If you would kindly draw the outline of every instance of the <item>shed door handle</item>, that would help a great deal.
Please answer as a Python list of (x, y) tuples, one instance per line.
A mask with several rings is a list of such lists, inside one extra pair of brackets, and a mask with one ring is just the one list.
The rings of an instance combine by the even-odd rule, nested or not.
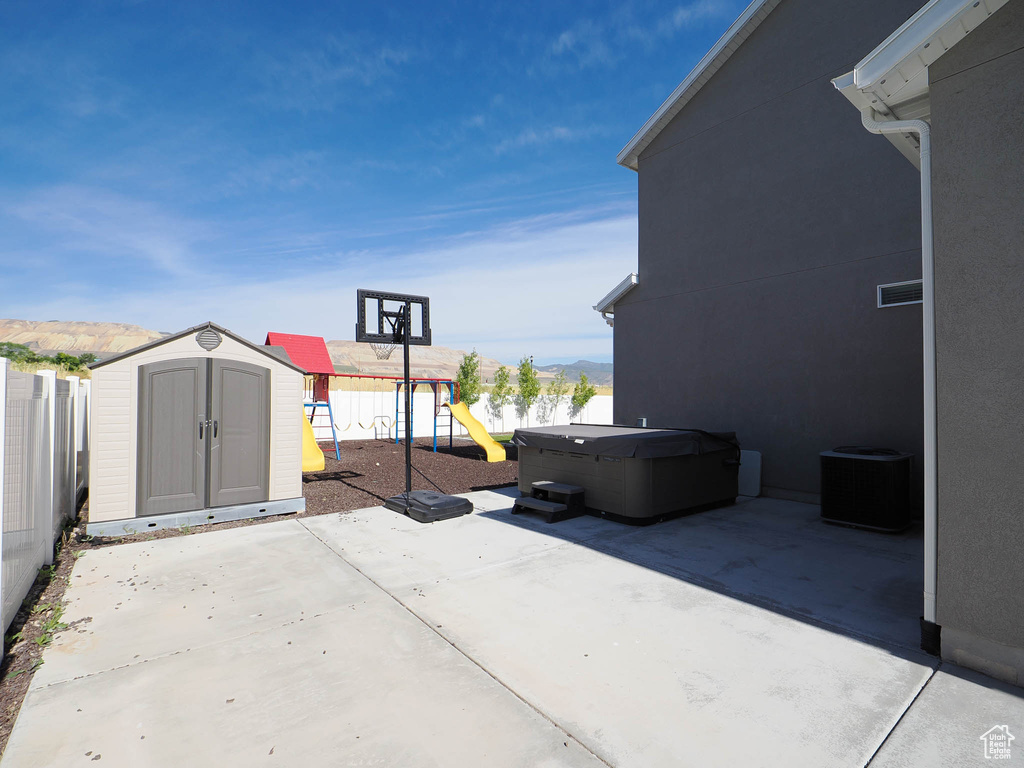
[(218, 421), (214, 419), (213, 424), (213, 437), (215, 438), (217, 437), (218, 429)]
[(203, 439), (204, 429), (204, 424), (205, 424), (204, 420), (200, 420), (199, 423), (199, 439), (201, 440)]

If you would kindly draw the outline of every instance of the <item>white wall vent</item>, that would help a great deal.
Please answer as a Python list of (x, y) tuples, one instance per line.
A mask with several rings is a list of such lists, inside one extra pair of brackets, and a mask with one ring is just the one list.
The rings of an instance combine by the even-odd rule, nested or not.
[(879, 308), (923, 303), (923, 291), (921, 279), (877, 286), (878, 304)]

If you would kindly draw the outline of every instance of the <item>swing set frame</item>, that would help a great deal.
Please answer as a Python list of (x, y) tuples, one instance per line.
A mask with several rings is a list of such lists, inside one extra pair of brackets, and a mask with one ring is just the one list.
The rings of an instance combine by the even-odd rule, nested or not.
[[(378, 421), (388, 430), (387, 439), (392, 440), (392, 428), (395, 428), (394, 441), (397, 445), (401, 439), (398, 428), (402, 415), (400, 407), (401, 396), (405, 383), (404, 377), (375, 374), (316, 374), (313, 378), (314, 402), (305, 402), (304, 407), (313, 409), (309, 416), (311, 423), (316, 414), (316, 407), (327, 407), (336, 459), (340, 456), (338, 433), (348, 431), (354, 422), (362, 430), (375, 429)], [(371, 380), (395, 383), (395, 412), (393, 417), (383, 412), (374, 414), (369, 425), (362, 423), (360, 418), (353, 420), (350, 406), (348, 425), (340, 427), (335, 420), (330, 399), (330, 378)], [(433, 451), (437, 453), (439, 419), (442, 410), (442, 391), (447, 391), (448, 401), (455, 403), (460, 401), (459, 383), (452, 379), (424, 377), (410, 377), (409, 384), (413, 393), (418, 386), (430, 386), (434, 395)], [(453, 420), (449, 412), (448, 420), (449, 434), (449, 449), (453, 448)], [(386, 390), (374, 388), (373, 393), (379, 392), (386, 397)], [(385, 407), (383, 399), (379, 410), (384, 411)]]

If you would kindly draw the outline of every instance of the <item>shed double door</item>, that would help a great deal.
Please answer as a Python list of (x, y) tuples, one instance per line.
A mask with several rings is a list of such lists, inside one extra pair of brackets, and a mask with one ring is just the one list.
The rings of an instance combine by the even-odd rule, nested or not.
[(239, 361), (202, 358), (185, 358), (142, 365), (139, 370), (138, 467), (137, 515), (155, 515), (265, 501), (269, 499), (270, 370)]

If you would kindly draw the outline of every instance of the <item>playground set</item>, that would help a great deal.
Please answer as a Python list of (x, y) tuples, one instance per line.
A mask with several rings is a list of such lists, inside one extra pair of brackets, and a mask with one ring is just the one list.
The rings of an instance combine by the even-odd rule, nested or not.
[[(357, 293), (356, 341), (370, 344), (378, 359), (386, 359), (401, 345), (404, 355), (404, 377), (340, 373), (335, 370), (323, 337), (269, 332), (264, 345), (279, 348), (292, 363), (305, 370), (302, 467), (304, 472), (323, 470), (325, 466), (324, 454), (315, 436), (313, 425), (318, 409), (326, 410), (336, 459), (340, 459), (339, 434), (357, 425), (364, 430), (373, 430), (375, 438), (384, 433), (397, 444), (404, 426), (406, 450), (406, 493), (389, 499), (385, 505), (425, 523), (464, 514), (473, 509), (465, 500), (425, 491), (411, 491), (411, 445), (413, 437), (413, 393), (417, 387), (429, 387), (433, 394), (433, 451), (437, 451), (439, 430), (448, 429), (449, 449), (453, 447), (455, 421), (461, 423), (475, 442), (485, 450), (487, 462), (505, 461), (506, 453), (460, 400), (458, 383), (451, 379), (409, 376), (409, 345), (430, 345), (429, 298), (360, 289)], [(348, 424), (339, 426), (331, 396), (331, 379), (367, 380), (373, 382), (375, 394), (374, 411), (367, 424), (360, 413), (353, 413), (353, 401), (359, 399), (350, 393)], [(386, 390), (394, 386), (394, 413), (385, 413)]]
[[(340, 436), (354, 427), (373, 431), (375, 438), (385, 437), (396, 444), (400, 442), (404, 418), (401, 402), (406, 383), (402, 377), (368, 374), (335, 373), (323, 337), (271, 332), (267, 336), (266, 344), (283, 348), (293, 362), (307, 371), (303, 406), (310, 426), (319, 429), (315, 420), (319, 409), (322, 416), (326, 416), (336, 459), (340, 456), (339, 444)], [(450, 379), (411, 376), (410, 385), (414, 393), (420, 387), (428, 387), (433, 394), (433, 450), (437, 452), (439, 439), (447, 432), (449, 450), (453, 447), (455, 422), (461, 423), (486, 452), (488, 461), (503, 461), (506, 454), (501, 445), (492, 440), (480, 423), (460, 401), (458, 382)], [(356, 403), (358, 398), (350, 396), (347, 417), (343, 405), (339, 410), (330, 400), (331, 379), (373, 382), (374, 404), (371, 415), (365, 415)], [(388, 392), (392, 387), (394, 391), (393, 411), (388, 412)], [(310, 447), (318, 444), (311, 430)]]

